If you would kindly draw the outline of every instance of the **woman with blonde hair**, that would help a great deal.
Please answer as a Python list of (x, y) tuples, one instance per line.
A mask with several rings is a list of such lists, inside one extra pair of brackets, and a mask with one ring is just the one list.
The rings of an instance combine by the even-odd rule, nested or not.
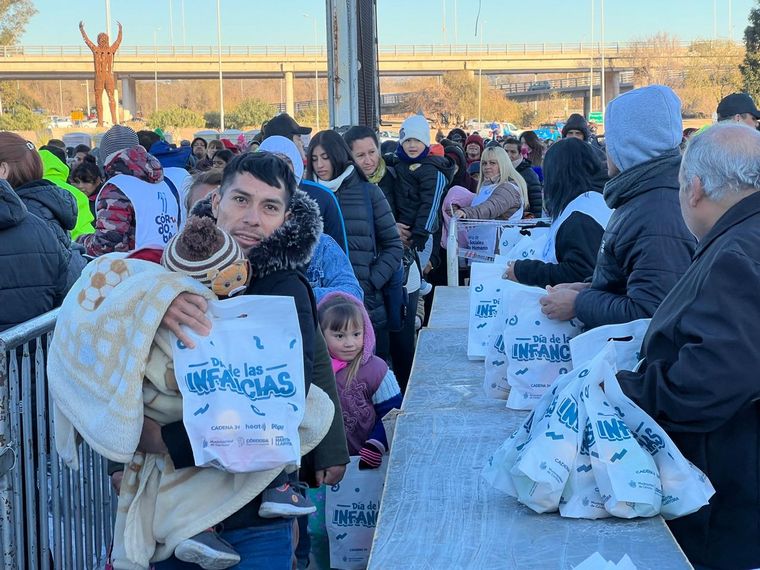
[(454, 215), (461, 219), (484, 219), (521, 220), (525, 211), (529, 208), (527, 186), (524, 179), (515, 169), (505, 150), (497, 146), (488, 146), (482, 153), (480, 163), (481, 175), (476, 194), (470, 206), (458, 208), (454, 205)]

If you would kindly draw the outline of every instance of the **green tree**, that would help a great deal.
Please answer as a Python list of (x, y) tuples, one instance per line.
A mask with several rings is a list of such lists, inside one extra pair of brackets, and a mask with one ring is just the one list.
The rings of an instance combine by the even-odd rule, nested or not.
[(35, 113), (28, 108), (20, 105), (16, 105), (6, 109), (3, 115), (0, 115), (0, 130), (15, 131), (31, 130), (36, 131), (44, 128), (44, 117)]
[(152, 129), (158, 128), (165, 129), (173, 127), (178, 128), (198, 127), (204, 123), (204, 119), (201, 114), (186, 108), (178, 107), (172, 107), (172, 108), (155, 111), (148, 118), (147, 124)]
[(744, 35), (744, 39), (746, 51), (743, 63), (739, 66), (743, 80), (744, 88), (756, 101), (760, 94), (760, 1), (757, 6), (751, 9), (748, 20), (749, 24), (745, 30)]
[(225, 126), (230, 128), (241, 129), (253, 127), (260, 127), (263, 122), (271, 118), (277, 114), (276, 109), (270, 104), (256, 98), (250, 98), (244, 100), (232, 110), (232, 112), (226, 117)]
[(217, 129), (221, 128), (221, 117), (219, 111), (211, 111), (203, 114), (203, 118), (205, 123), (205, 127), (211, 129)]
[(0, 0), (0, 45), (13, 45), (23, 34), (29, 20), (37, 11), (34, 6), (32, 0)]

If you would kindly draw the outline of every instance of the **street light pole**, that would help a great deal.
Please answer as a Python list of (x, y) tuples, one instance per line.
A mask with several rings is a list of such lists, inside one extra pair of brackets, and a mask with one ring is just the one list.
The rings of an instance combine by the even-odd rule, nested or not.
[(307, 18), (311, 18), (313, 23), (313, 29), (315, 50), (314, 63), (315, 71), (314, 69), (315, 93), (316, 117), (316, 128), (318, 132), (320, 129), (320, 117), (319, 94), (318, 56), (318, 50), (316, 49), (318, 45), (317, 28), (317, 22), (316, 17), (310, 14), (304, 13), (303, 16)]
[(106, 33), (110, 40), (111, 36), (111, 19), (110, 0), (105, 0), (106, 22)]
[(222, 59), (221, 47), (222, 45), (221, 34), (221, 19), (220, 0), (217, 0), (217, 37), (218, 57), (219, 79), (220, 105), (220, 130), (224, 132), (225, 128), (224, 97), (223, 84)]
[(713, 41), (717, 41), (717, 0), (713, 0)]
[(185, 4), (184, 0), (180, 0), (182, 28), (182, 45), (186, 47), (186, 38), (185, 17)]
[(480, 37), (480, 49), (479, 70), (478, 93), (478, 129), (480, 129), (480, 124), (482, 121), (482, 64), (483, 40), (483, 22), (481, 22), (479, 31)]
[(594, 52), (594, 41), (595, 9), (595, 4), (594, 0), (591, 0), (591, 42), (590, 51), (589, 84), (589, 115), (593, 110), (593, 88), (594, 76), (593, 72)]
[(173, 48), (174, 44), (173, 20), (173, 0), (168, 0), (169, 16), (170, 39), (170, 44)]
[(153, 30), (154, 44), (154, 109), (157, 113), (158, 109), (158, 69), (157, 46), (157, 32), (161, 29), (159, 28)]
[(601, 62), (601, 101), (602, 113), (604, 113), (606, 109), (606, 92), (605, 83), (606, 79), (605, 74), (605, 11), (605, 0), (600, 0), (601, 4), (601, 11), (600, 15), (601, 21), (601, 54), (600, 58)]
[(85, 116), (86, 114), (86, 118), (89, 118), (91, 106), (90, 107), (90, 103), (89, 80), (85, 80), (86, 103), (87, 106)]

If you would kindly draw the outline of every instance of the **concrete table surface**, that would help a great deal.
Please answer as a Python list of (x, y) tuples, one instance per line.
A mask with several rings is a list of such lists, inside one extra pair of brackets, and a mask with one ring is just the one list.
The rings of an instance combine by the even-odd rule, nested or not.
[(468, 326), (469, 297), (469, 287), (458, 287), (440, 286), (435, 288), (430, 319), (428, 323), (428, 328), (446, 328), (448, 327), (459, 328)]
[(527, 413), (506, 409), (504, 401), (487, 398), (482, 389), (484, 363), (469, 361), (466, 355), (468, 289), (460, 287), (438, 287), (435, 294), (429, 328), (420, 331), (413, 369), (391, 448), (387, 478), (369, 566), (371, 570), (408, 569), (517, 569), (536, 570), (573, 568), (596, 551), (616, 563), (627, 553), (638, 569), (678, 570), (692, 568), (660, 517), (633, 520), (607, 519), (593, 521), (561, 518), (558, 514), (537, 514), (482, 481), (480, 474), (488, 458), (515, 429)]

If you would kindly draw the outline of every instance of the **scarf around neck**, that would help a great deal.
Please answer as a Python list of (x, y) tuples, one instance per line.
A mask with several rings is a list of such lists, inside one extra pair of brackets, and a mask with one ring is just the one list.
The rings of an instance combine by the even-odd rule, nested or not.
[(426, 146), (424, 151), (418, 156), (414, 158), (409, 157), (404, 150), (402, 144), (397, 147), (396, 153), (397, 157), (404, 162), (409, 163), (419, 162), (428, 156), (430, 150), (430, 146)]
[(327, 181), (321, 179), (315, 174), (316, 183), (317, 182), (323, 185), (328, 188), (333, 192), (337, 192), (341, 185), (354, 171), (354, 165), (349, 165), (343, 173), (335, 178), (331, 180)]
[(381, 157), (376, 170), (372, 175), (368, 177), (368, 181), (373, 184), (377, 185), (380, 181), (385, 175), (387, 170), (385, 160)]

